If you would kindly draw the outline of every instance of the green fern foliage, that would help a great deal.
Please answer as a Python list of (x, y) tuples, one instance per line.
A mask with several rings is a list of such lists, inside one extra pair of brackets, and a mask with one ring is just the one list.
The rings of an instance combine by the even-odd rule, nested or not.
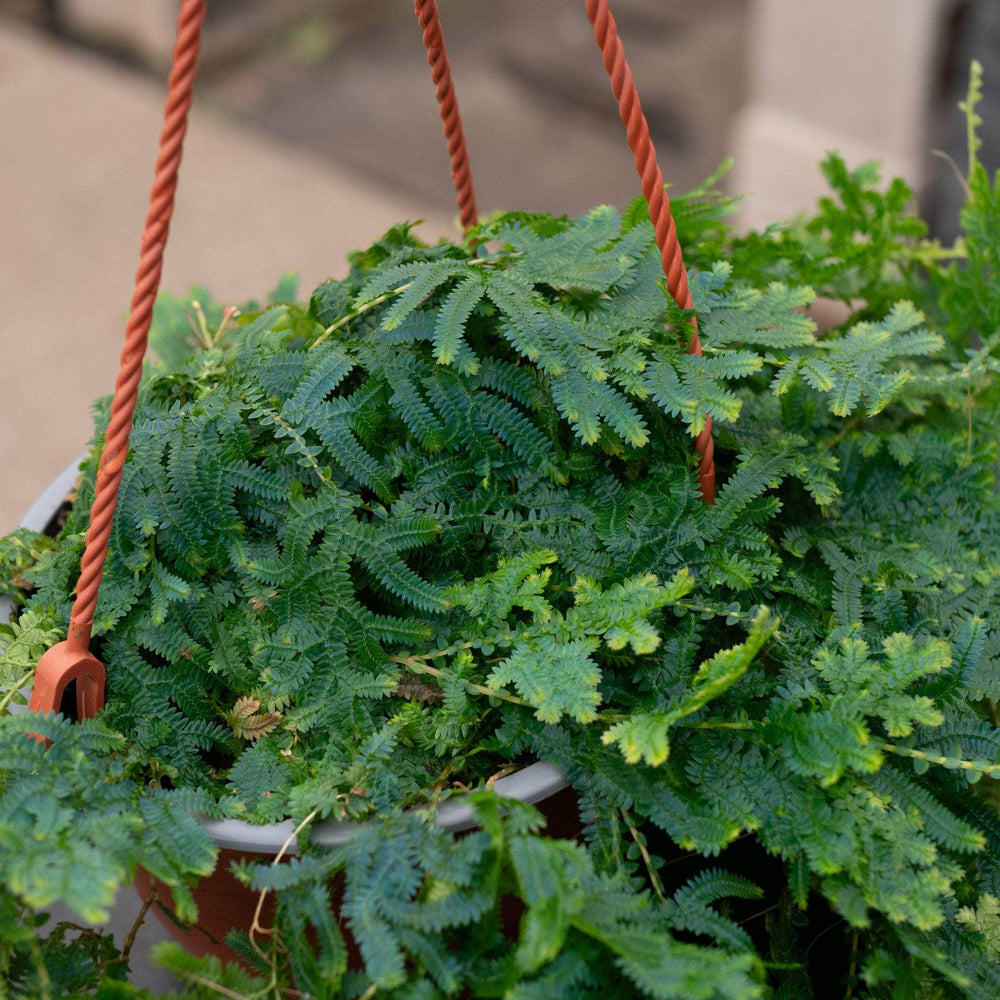
[[(237, 867), (240, 879), (275, 896), (275, 930), (264, 943), (233, 937), (247, 969), (163, 951), (190, 996), (459, 997), (744, 1000), (821, 996), (813, 949), (831, 948), (838, 996), (870, 1000), (997, 996), (997, 903), (1000, 893), (1000, 562), (997, 187), (976, 157), (978, 74), (966, 102), (971, 158), (963, 239), (950, 249), (927, 240), (901, 180), (882, 187), (875, 166), (824, 161), (832, 191), (810, 218), (739, 237), (725, 228), (732, 201), (707, 184), (674, 200), (695, 307), (682, 311), (664, 290), (661, 259), (641, 199), (621, 215), (604, 205), (577, 219), (511, 212), (476, 226), (463, 241), (424, 245), (404, 223), (351, 257), (347, 276), (325, 282), (302, 304), (285, 280), (266, 305), (226, 311), (199, 289), (196, 302), (163, 298), (136, 412), (94, 627), (94, 649), (108, 669), (108, 703), (96, 721), (18, 715), (40, 654), (65, 633), (109, 409), (104, 402), (76, 495), (51, 537), (20, 530), (0, 542), (0, 587), (15, 607), (0, 636), (0, 961), (33, 985), (79, 944), (64, 935), (42, 949), (33, 914), (60, 898), (84, 918), (100, 919), (139, 863), (172, 887), (180, 919), (196, 916), (191, 883), (213, 866), (213, 852), (194, 814), (299, 825), (296, 858)], [(557, 764), (577, 794), (580, 837), (545, 837), (539, 813), (480, 787), (537, 758)], [(691, 438), (714, 424), (717, 496), (703, 503)], [(477, 827), (458, 839), (433, 825), (442, 803), (467, 792)], [(361, 821), (351, 842), (327, 851), (316, 826), (330, 820)], [(98, 962), (85, 975), (93, 996), (138, 995), (109, 980)], [(840, 322), (821, 330), (817, 298), (840, 302)], [(24, 934), (3, 928), (10, 916), (28, 921)], [(703, 352), (689, 353), (695, 319)]]

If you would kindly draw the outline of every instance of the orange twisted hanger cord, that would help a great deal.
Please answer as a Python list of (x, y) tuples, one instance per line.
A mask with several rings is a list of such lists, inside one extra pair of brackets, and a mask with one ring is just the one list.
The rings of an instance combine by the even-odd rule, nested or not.
[[(104, 669), (88, 648), (130, 433), (155, 299), (158, 290), (197, 64), (207, 0), (182, 0), (160, 145), (119, 372), (96, 483), (96, 489), (67, 640), (50, 649), (39, 662), (30, 707), (34, 711), (57, 710), (67, 684), (76, 679), (78, 715), (91, 716), (103, 705)], [(681, 308), (691, 308), (692, 301), (675, 226), (636, 89), (606, 0), (586, 0), (587, 9), (621, 115), (653, 222), (669, 292)], [(422, 27), (449, 151), (461, 222), (465, 230), (477, 222), (477, 211), (467, 151), (435, 0), (415, 0), (415, 11)], [(714, 498), (713, 446), (710, 421), (695, 443), (701, 455), (699, 478), (703, 495), (711, 503)], [(692, 353), (702, 353), (696, 325), (690, 348)]]
[(167, 239), (192, 94), (206, 0), (184, 0), (178, 21), (178, 31), (150, 203), (141, 243), (140, 258), (110, 419), (98, 473), (96, 491), (68, 637), (70, 642), (84, 648), (89, 640), (123, 466), (127, 455), (132, 419), (154, 305), (161, 276), (163, 254)]
[(104, 667), (88, 650), (92, 626), (129, 438), (155, 298), (159, 287), (164, 249), (167, 239), (192, 92), (206, 0), (184, 0), (178, 18), (178, 31), (149, 209), (142, 238), (139, 263), (111, 414), (97, 476), (96, 491), (67, 639), (48, 650), (39, 661), (29, 708), (41, 712), (58, 710), (68, 682), (77, 681), (77, 710), (80, 717), (91, 716), (103, 706), (105, 675)]
[(423, 40), (427, 50), (427, 60), (431, 68), (450, 159), (451, 175), (456, 192), (461, 224), (465, 231), (478, 223), (478, 212), (467, 148), (460, 116), (436, 0), (415, 0), (415, 13), (423, 30)]
[[(693, 304), (674, 221), (646, 121), (617, 30), (606, 0), (586, 0), (586, 6), (620, 112), (648, 204), (669, 293), (682, 309), (691, 309)], [(478, 221), (470, 165), (442, 30), (436, 0), (415, 0), (415, 12), (423, 30), (451, 162), (451, 174), (456, 191), (462, 227), (466, 230)], [(713, 504), (715, 496), (714, 445), (710, 415), (701, 433), (696, 437), (695, 446), (699, 454), (699, 486), (704, 499)], [(701, 356), (701, 345), (695, 321), (689, 351)]]
[[(669, 292), (680, 308), (691, 309), (693, 304), (674, 221), (646, 121), (617, 30), (606, 0), (586, 0), (587, 14), (594, 28), (595, 39), (602, 52), (604, 66), (611, 80), (612, 91), (619, 104), (620, 114), (642, 183), (643, 194), (647, 200)], [(710, 416), (703, 431), (696, 437), (695, 446), (699, 454), (699, 481), (702, 494), (706, 502), (713, 503), (715, 496), (714, 446)], [(702, 354), (696, 319), (689, 353)]]

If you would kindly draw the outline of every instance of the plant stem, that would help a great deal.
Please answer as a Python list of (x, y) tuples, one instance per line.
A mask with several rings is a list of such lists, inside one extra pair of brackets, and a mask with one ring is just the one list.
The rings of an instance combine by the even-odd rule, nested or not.
[(204, 977), (186, 970), (181, 970), (177, 973), (185, 979), (194, 984), (208, 988), (229, 1000), (253, 1000), (253, 998), (225, 987)]
[(120, 961), (127, 967), (129, 963), (130, 954), (140, 928), (143, 924), (149, 910), (157, 898), (157, 888), (154, 883), (151, 889), (123, 942)]
[(230, 322), (241, 314), (235, 306), (227, 306), (224, 310), (218, 329), (212, 338), (212, 346), (217, 347), (220, 343), (224, 334), (226, 331)]
[(52, 1000), (50, 991), (51, 981), (37, 936), (38, 935), (32, 934), (30, 947), (38, 978), (41, 991), (41, 996), (38, 1000)]
[(353, 319), (367, 311), (402, 293), (411, 287), (411, 281), (369, 301), (359, 305), (326, 328), (310, 346), (311, 350), (323, 343), (337, 330), (344, 326)]
[(647, 848), (636, 826), (631, 822), (628, 813), (623, 809), (619, 809), (621, 816), (627, 828), (640, 853), (654, 892), (661, 901), (665, 901), (666, 897), (663, 886)]
[(33, 668), (16, 682), (11, 688), (6, 695), (0, 702), (0, 713), (6, 709), (20, 689), (32, 678), (35, 672), (35, 668)]
[(191, 306), (197, 317), (197, 321), (188, 313), (186, 313), (189, 323), (203, 349), (207, 350), (212, 347), (211, 336), (208, 330), (207, 320), (200, 302), (196, 300), (192, 300)]
[(857, 930), (855, 930), (852, 937), (851, 954), (851, 958), (847, 978), (847, 989), (843, 1000), (850, 1000), (851, 995), (855, 982), (855, 978), (857, 970), (857, 960), (859, 937)]
[[(454, 675), (421, 662), (425, 658), (437, 658), (451, 651), (445, 650), (436, 653), (410, 657), (388, 656), (389, 661), (399, 663), (412, 672), (420, 674), (425, 674), (449, 680), (462, 680)], [(507, 693), (501, 690), (492, 688), (469, 681), (462, 681), (467, 691), (503, 700), (517, 705), (524, 706), (529, 704), (524, 699)], [(472, 644), (466, 644), (460, 648), (470, 648)]]
[[(263, 889), (259, 895), (251, 927), (247, 935), (251, 944), (261, 957), (266, 960), (267, 956), (258, 946), (255, 939), (255, 934), (270, 935), (274, 933), (274, 928), (263, 928), (260, 923), (260, 918), (265, 898), (269, 890)], [(317, 815), (319, 811), (313, 810), (300, 822), (288, 837), (271, 863), (273, 867), (279, 863), (294, 840)]]
[(934, 755), (911, 748), (885, 743), (881, 749), (903, 757), (924, 761), (951, 769), (958, 770), (973, 771), (987, 776), (1000, 773), (1000, 764), (982, 764), (974, 761), (951, 757)]
[(719, 720), (707, 720), (702, 722), (692, 723), (677, 722), (678, 727), (704, 730), (713, 729), (726, 729), (742, 731), (754, 731), (757, 727), (757, 723), (753, 722), (726, 722)]

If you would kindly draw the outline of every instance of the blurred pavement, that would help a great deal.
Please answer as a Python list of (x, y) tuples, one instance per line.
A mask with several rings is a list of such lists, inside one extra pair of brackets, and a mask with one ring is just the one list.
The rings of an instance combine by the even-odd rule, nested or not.
[[(92, 400), (113, 390), (152, 177), (164, 97), (163, 87), (96, 57), (63, 48), (24, 27), (0, 20), (0, 352), (5, 374), (0, 406), (0, 533), (9, 530), (44, 485), (82, 450), (90, 436)], [(453, 230), (449, 210), (403, 195), (300, 149), (248, 131), (196, 101), (190, 126), (161, 287), (177, 292), (202, 282), (220, 299), (234, 302), (263, 297), (286, 271), (297, 271), (306, 292), (329, 275), (343, 272), (345, 253), (376, 238), (398, 219), (428, 219), (421, 231), (430, 240)]]
[[(201, 70), (161, 287), (177, 293), (198, 282), (227, 302), (262, 297), (288, 269), (300, 273), (302, 291), (343, 268), (344, 255), (402, 219), (426, 218), (425, 239), (456, 232), (446, 151), (419, 29), (408, 4), (378, 0), (344, 0)], [(98, 54), (53, 38), (2, 11), (33, 7), (31, 0), (0, 0), (0, 348), (7, 373), (0, 411), (0, 532), (8, 531), (47, 481), (82, 450), (90, 434), (90, 401), (113, 388), (150, 185), (165, 91), (162, 76), (117, 53)], [(443, 20), (482, 210), (516, 208), (578, 213), (601, 201), (624, 206), (640, 187), (588, 22), (577, 0), (510, 0), (501, 6), (458, 0), (446, 8)], [(682, 190), (713, 170), (724, 154), (728, 124), (741, 99), (740, 31), (746, 0), (707, 0), (673, 9), (655, 0), (634, 0), (615, 9), (666, 179)]]
[[(639, 191), (639, 181), (582, 0), (449, 0), (441, 5), (441, 18), (482, 211), (516, 208), (578, 214), (599, 203), (624, 205)], [(452, 203), (447, 157), (420, 32), (410, 3), (399, 0), (341, 0), (240, 59), (208, 68), (202, 80), (205, 98), (264, 129), (387, 182), (399, 190), (449, 207)], [(702, 0), (666, 4), (662, 0), (616, 0), (611, 4), (666, 181), (683, 190), (713, 171), (729, 152), (730, 122), (744, 99), (744, 56), (749, 0)]]

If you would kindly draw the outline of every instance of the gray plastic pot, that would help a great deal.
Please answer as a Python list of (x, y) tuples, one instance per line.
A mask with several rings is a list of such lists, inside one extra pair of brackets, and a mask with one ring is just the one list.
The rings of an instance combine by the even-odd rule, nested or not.
[[(79, 474), (79, 465), (82, 458), (78, 460), (63, 470), (55, 479), (51, 481), (18, 522), (18, 526), (39, 532), (45, 532), (75, 485)], [(13, 602), (6, 596), (0, 594), (0, 623), (7, 623), (13, 611)], [(12, 715), (27, 712), (27, 705), (12, 704), (8, 707)], [(30, 695), (30, 688), (26, 688), (21, 690), (27, 699)]]

